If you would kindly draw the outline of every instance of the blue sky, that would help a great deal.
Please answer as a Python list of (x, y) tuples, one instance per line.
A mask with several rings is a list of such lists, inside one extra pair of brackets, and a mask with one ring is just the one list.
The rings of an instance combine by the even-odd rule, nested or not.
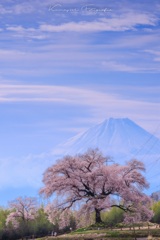
[(144, 128), (160, 137), (159, 123), (160, 119), (160, 79), (160, 46), (159, 42), (160, 36), (159, 18), (160, 4), (158, 0), (149, 1), (143, 0), (133, 1), (129, 0), (115, 1), (89, 1), (69, 0), (67, 4), (64, 0), (58, 1), (50, 0), (42, 1), (38, 0), (32, 1), (2, 0), (0, 4), (0, 109), (1, 116), (0, 121), (1, 130), (0, 141), (0, 205), (3, 205), (17, 196), (26, 194), (28, 196), (36, 195), (41, 184), (42, 173), (47, 165), (47, 153), (59, 143), (109, 117), (128, 117)]

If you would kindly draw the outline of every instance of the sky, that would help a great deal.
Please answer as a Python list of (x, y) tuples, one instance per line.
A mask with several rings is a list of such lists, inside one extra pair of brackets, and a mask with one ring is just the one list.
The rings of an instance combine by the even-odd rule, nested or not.
[(160, 138), (160, 43), (160, 2), (156, 0), (121, 0), (108, 0), (102, 1), (88, 0), (62, 0), (58, 1), (50, 0), (41, 1), (7, 0), (0, 0), (0, 7), (0, 205), (3, 206), (18, 196), (39, 196), (38, 191), (42, 184), (42, 175), (47, 166), (53, 161), (48, 159), (48, 153), (58, 144), (100, 122), (111, 117), (119, 118), (128, 117), (145, 129)]

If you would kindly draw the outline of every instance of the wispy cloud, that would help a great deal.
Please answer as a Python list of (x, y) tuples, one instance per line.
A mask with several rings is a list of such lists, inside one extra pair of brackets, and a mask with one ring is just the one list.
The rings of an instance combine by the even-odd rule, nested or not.
[(12, 13), (12, 10), (5, 7), (1, 4), (0, 7), (0, 13), (3, 14), (8, 14)]
[(25, 32), (23, 31), (28, 32), (34, 32), (37, 30), (34, 28), (25, 28), (19, 25), (20, 26), (11, 26), (6, 28), (6, 30), (10, 31), (21, 32)]
[(31, 13), (36, 9), (33, 7), (34, 5), (28, 2), (27, 4), (27, 2), (23, 2), (16, 4), (11, 1), (10, 4), (11, 5), (1, 4), (0, 7), (0, 13), (4, 15), (9, 14), (16, 14), (14, 15), (27, 14)]
[(159, 62), (160, 60), (160, 50), (144, 50), (144, 52), (148, 53), (153, 56), (153, 60), (156, 62)]
[(130, 65), (119, 63), (115, 61), (105, 61), (103, 62), (102, 63), (102, 68), (106, 69), (104, 70), (112, 71), (127, 72), (135, 72), (141, 71), (145, 70), (138, 67), (135, 67)]
[(59, 24), (55, 24), (57, 25), (45, 23), (36, 28), (26, 28), (22, 26), (10, 26), (6, 28), (8, 31), (12, 31), (21, 33), (27, 32), (25, 33), (34, 32), (40, 35), (40, 32), (50, 32), (48, 33), (57, 32), (85, 32), (90, 33), (90, 32), (111, 31), (120, 31), (135, 30), (137, 26), (141, 25), (156, 26), (158, 19), (159, 18), (151, 14), (134, 12), (130, 12), (128, 13), (124, 13), (119, 16), (114, 14), (113, 16), (106, 18), (99, 18), (95, 17), (95, 20), (91, 21), (87, 21), (85, 20), (77, 22), (71, 21), (66, 22)]
[[(143, 110), (146, 106), (151, 111), (157, 109), (159, 102), (147, 102), (145, 96), (143, 100), (140, 96), (138, 100), (126, 99), (117, 92), (117, 93), (112, 94), (113, 88), (111, 92), (108, 90), (105, 94), (104, 92), (92, 89), (87, 89), (74, 87), (46, 85), (27, 85), (9, 84), (0, 83), (0, 102), (53, 102), (65, 105), (80, 105), (89, 106), (93, 108), (92, 110), (99, 109), (100, 111), (106, 107), (111, 110), (115, 111), (118, 106), (125, 111), (136, 108), (139, 106), (137, 110), (142, 108)], [(145, 90), (139, 88), (133, 88), (134, 92), (139, 92), (139, 97), (142, 90), (143, 90), (143, 95), (148, 93), (151, 88), (146, 87)], [(152, 94), (154, 91), (156, 95), (158, 88), (152, 88)], [(114, 88), (115, 93), (116, 88)]]
[[(17, 38), (22, 38), (24, 37), (28, 39), (34, 39), (41, 40), (49, 38), (49, 36), (48, 36), (44, 33), (35, 28), (31, 27), (33, 28), (26, 28), (20, 25), (16, 25), (18, 26), (10, 26), (6, 27), (6, 29), (7, 31), (12, 33), (12, 37)], [(3, 28), (2, 30), (4, 30)]]
[[(54, 5), (56, 4), (55, 1), (51, 0), (42, 1), (38, 0), (33, 1), (29, 0), (27, 2), (22, 0), (22, 1), (18, 3), (18, 2), (6, 0), (7, 1), (2, 0), (0, 6), (0, 13), (4, 15), (12, 14), (13, 15), (19, 15), (35, 13), (35, 12), (39, 14), (40, 13), (45, 12), (43, 11), (48, 11), (49, 7)], [(80, 0), (71, 0), (67, 1), (67, 4), (75, 4), (80, 3)], [(65, 0), (61, 0), (60, 3), (62, 4), (66, 4), (66, 2)]]
[(18, 4), (14, 6), (13, 11), (15, 14), (25, 14), (23, 13), (27, 14), (25, 13), (30, 13), (34, 11), (34, 9), (33, 5), (26, 2), (25, 2)]
[(78, 22), (70, 22), (59, 25), (55, 25), (43, 24), (39, 27), (41, 31), (52, 32), (61, 32), (65, 31), (80, 32), (87, 32), (108, 31), (122, 31), (133, 30), (135, 29), (137, 25), (148, 25), (155, 26), (158, 20), (159, 19), (154, 16), (143, 13), (134, 13), (130, 13), (121, 15), (122, 16), (115, 16), (111, 18), (102, 18), (95, 20), (97, 21), (89, 22), (84, 21)]
[[(132, 35), (122, 38), (114, 39), (113, 42), (107, 42), (101, 45), (97, 44), (95, 45), (87, 39), (81, 42), (81, 36), (76, 45), (75, 43), (76, 39), (69, 41), (68, 36), (65, 37), (67, 42), (65, 45), (63, 41), (58, 43), (58, 37), (55, 41), (55, 44), (45, 44), (34, 46), (32, 51), (25, 49), (20, 45), (15, 49), (0, 49), (0, 58), (1, 66), (4, 66), (1, 71), (6, 73), (10, 71), (14, 74), (26, 76), (39, 76), (57, 73), (62, 73), (88, 71), (97, 72), (101, 71), (105, 72), (109, 71), (130, 72), (160, 72), (159, 65), (154, 60), (151, 53), (144, 51), (149, 44), (153, 43), (153, 46), (158, 46), (158, 36), (150, 36), (150, 33), (147, 37), (148, 41), (144, 46), (145, 38), (140, 35), (134, 36), (135, 44), (132, 40), (133, 45), (127, 44), (132, 37)], [(21, 29), (20, 25), (17, 29)], [(144, 45), (142, 49), (142, 44)]]
[(97, 97), (97, 98), (102, 99), (107, 97), (109, 101), (111, 96), (106, 96), (105, 94), (96, 92), (89, 90), (75, 88), (73, 87), (57, 86), (41, 85), (43, 86), (37, 85), (16, 85), (4, 84), (0, 84), (0, 101), (3, 102), (26, 102), (24, 101), (33, 102), (57, 102), (67, 104), (81, 104), (88, 105), (92, 104), (92, 99), (95, 95), (96, 93)]

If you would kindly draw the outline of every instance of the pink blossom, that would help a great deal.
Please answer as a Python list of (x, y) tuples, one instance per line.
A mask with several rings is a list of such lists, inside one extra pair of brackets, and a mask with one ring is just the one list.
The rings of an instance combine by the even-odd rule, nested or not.
[(60, 197), (61, 195), (62, 202), (57, 205), (58, 210), (63, 210), (71, 208), (79, 203), (81, 213), (96, 212), (96, 221), (101, 222), (100, 212), (105, 209), (109, 209), (115, 206), (120, 208), (127, 212), (134, 210), (139, 203), (148, 202), (148, 198), (142, 191), (149, 186), (141, 172), (145, 170), (143, 163), (134, 159), (130, 161), (125, 165), (123, 166), (116, 164), (108, 165), (109, 157), (105, 158), (98, 150), (88, 150), (85, 154), (73, 156), (66, 156), (60, 160), (54, 165), (50, 167), (45, 171), (43, 179), (44, 185), (40, 192), (44, 194), (47, 197), (51, 196), (53, 193)]
[(34, 198), (25, 197), (25, 198), (20, 197), (11, 202), (9, 204), (11, 211), (11, 213), (7, 216), (6, 223), (7, 227), (8, 226), (10, 222), (14, 228), (18, 228), (19, 226), (20, 221), (22, 221), (27, 222), (35, 219), (37, 212), (36, 203), (36, 199)]

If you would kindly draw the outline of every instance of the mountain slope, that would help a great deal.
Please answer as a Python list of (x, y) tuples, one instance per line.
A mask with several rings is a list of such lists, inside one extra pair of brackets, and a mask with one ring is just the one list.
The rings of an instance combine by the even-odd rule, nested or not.
[(111, 156), (117, 160), (120, 161), (135, 157), (145, 157), (145, 155), (155, 155), (160, 154), (160, 139), (159, 139), (145, 130), (129, 119), (127, 118), (117, 119), (111, 118), (95, 126), (90, 128), (86, 131), (75, 136), (64, 143), (57, 146), (57, 148), (53, 149), (53, 154), (57, 155), (57, 154), (62, 156), (68, 154), (74, 154), (81, 153), (85, 152), (88, 148), (99, 148), (103, 153)]

